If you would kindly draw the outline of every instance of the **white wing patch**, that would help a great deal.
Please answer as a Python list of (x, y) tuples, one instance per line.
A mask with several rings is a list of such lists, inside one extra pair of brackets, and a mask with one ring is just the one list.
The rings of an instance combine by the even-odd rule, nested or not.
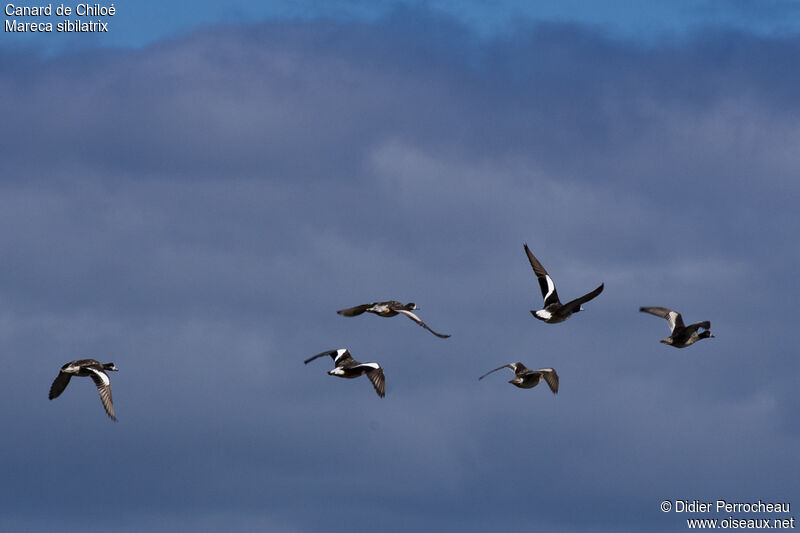
[(547, 285), (548, 288), (547, 293), (544, 299), (546, 301), (548, 300), (555, 290), (555, 287), (553, 282), (550, 276), (546, 274), (545, 278)]
[(91, 371), (94, 374), (98, 377), (99, 377), (102, 382), (103, 386), (109, 386), (110, 384), (110, 380), (108, 376), (103, 372), (101, 372), (93, 368), (88, 368), (87, 366), (87, 370)]
[(337, 349), (336, 351), (337, 355), (334, 359), (334, 363), (337, 364), (340, 360), (340, 359), (344, 357), (348, 354), (348, 350), (346, 349)]
[(552, 313), (546, 310), (536, 310), (534, 314), (538, 317), (542, 319), (547, 320), (551, 318), (552, 317)]
[(676, 311), (673, 311), (669, 312), (666, 318), (667, 318), (669, 326), (671, 331), (674, 331), (679, 313), (675, 312)]

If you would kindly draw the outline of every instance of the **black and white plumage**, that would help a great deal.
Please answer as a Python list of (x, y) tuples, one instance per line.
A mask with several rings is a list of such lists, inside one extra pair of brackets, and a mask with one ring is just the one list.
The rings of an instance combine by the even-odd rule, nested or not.
[[(673, 310), (663, 307), (640, 307), (640, 311), (647, 313), (666, 319), (669, 325), (671, 332), (670, 336), (659, 342), (678, 348), (683, 348), (691, 345), (701, 339), (715, 337), (710, 331), (710, 321), (705, 321), (692, 324), (685, 327), (681, 314)], [(706, 331), (697, 332), (701, 328)]]
[(375, 302), (337, 311), (338, 314), (348, 317), (357, 316), (366, 312), (378, 315), (384, 317), (392, 317), (401, 314), (406, 316), (438, 337), (447, 339), (450, 335), (438, 333), (425, 324), (412, 310), (417, 310), (418, 308), (415, 303), (411, 302), (405, 305), (397, 301), (385, 301), (383, 302)]
[(605, 284), (602, 284), (593, 291), (571, 301), (565, 304), (560, 302), (554, 283), (552, 279), (544, 268), (530, 250), (526, 243), (524, 243), (524, 249), (528, 258), (532, 268), (537, 277), (544, 301), (544, 305), (543, 309), (530, 311), (534, 317), (547, 323), (557, 323), (562, 322), (569, 318), (572, 314), (583, 310), (582, 304), (591, 300), (600, 294), (603, 290)]
[(69, 383), (72, 376), (91, 377), (97, 388), (103, 405), (107, 414), (112, 420), (116, 421), (112, 398), (112, 394), (109, 377), (105, 371), (116, 371), (118, 370), (114, 363), (107, 363), (103, 364), (96, 360), (92, 359), (81, 359), (66, 364), (61, 367), (59, 374), (53, 382), (49, 392), (49, 399), (51, 400), (60, 396)]
[(543, 381), (547, 383), (553, 394), (557, 394), (559, 386), (559, 377), (555, 370), (551, 368), (544, 368), (536, 370), (528, 369), (521, 361), (504, 365), (494, 369), (481, 376), (479, 380), (494, 372), (505, 368), (509, 368), (515, 373), (515, 377), (508, 382), (520, 388), (530, 389), (534, 387)]
[(350, 379), (356, 378), (365, 374), (372, 383), (379, 397), (385, 397), (385, 378), (383, 370), (379, 364), (374, 362), (362, 363), (355, 360), (347, 349), (337, 349), (323, 352), (309, 358), (304, 361), (304, 365), (320, 357), (329, 356), (333, 359), (335, 368), (327, 372), (330, 375)]

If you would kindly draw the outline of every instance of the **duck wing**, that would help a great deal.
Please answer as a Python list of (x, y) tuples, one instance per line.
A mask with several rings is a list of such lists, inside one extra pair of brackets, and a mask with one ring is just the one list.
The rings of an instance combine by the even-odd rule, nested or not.
[(539, 369), (539, 371), (553, 393), (556, 394), (558, 393), (559, 385), (559, 377), (555, 370), (551, 368), (546, 368), (542, 369)]
[(379, 397), (385, 397), (385, 377), (382, 369), (378, 363), (365, 363), (359, 366), (361, 366), (370, 368), (366, 371), (366, 375), (372, 383), (375, 390)]
[(335, 350), (328, 350), (313, 356), (309, 358), (304, 361), (304, 364), (307, 364), (312, 361), (318, 358), (325, 356), (330, 356), (335, 359), (335, 354), (338, 352)]
[(108, 416), (114, 421), (118, 420), (115, 417), (109, 376), (104, 372), (91, 367), (85, 367), (90, 372), (90, 376), (94, 382), (97, 388), (103, 405)]
[(420, 318), (410, 311), (403, 309), (397, 309), (396, 312), (404, 315), (408, 317), (419, 325), (426, 329), (436, 336), (440, 338), (448, 338), (451, 336), (448, 334), (441, 334), (433, 330), (423, 322)]
[(50, 388), (49, 395), (49, 399), (51, 400), (58, 397), (65, 389), (69, 383), (71, 378), (71, 374), (64, 372), (59, 372), (59, 375), (55, 379), (52, 384)]
[(480, 380), (492, 373), (502, 369), (505, 368), (509, 368), (513, 370), (514, 370), (512, 364), (506, 364), (489, 371), (483, 375), (479, 377), (479, 381)]
[(375, 304), (364, 304), (353, 307), (349, 308), (340, 310), (337, 311), (337, 314), (348, 317), (357, 316), (364, 313), (364, 312)]
[(684, 328), (684, 323), (681, 314), (673, 310), (663, 307), (640, 307), (640, 311), (644, 312), (666, 319), (668, 322), (671, 332), (675, 331), (676, 327), (680, 328)]
[(530, 250), (526, 243), (524, 243), (524, 248), (532, 268), (537, 277), (540, 287), (545, 307), (555, 303), (560, 303), (558, 295), (553, 281), (545, 269)]
[(691, 334), (691, 333), (696, 331), (701, 328), (708, 330), (710, 329), (710, 321), (704, 321), (697, 323), (691, 324), (685, 328), (687, 332)]
[(597, 296), (603, 291), (604, 287), (604, 282), (601, 285), (591, 292), (584, 295), (569, 302), (562, 307), (562, 312), (569, 314), (574, 312), (579, 309), (582, 304), (587, 302), (593, 299)]
[(359, 366), (363, 364), (353, 358), (349, 351), (345, 351), (342, 355), (335, 357), (334, 362), (336, 367), (345, 368), (351, 368)]

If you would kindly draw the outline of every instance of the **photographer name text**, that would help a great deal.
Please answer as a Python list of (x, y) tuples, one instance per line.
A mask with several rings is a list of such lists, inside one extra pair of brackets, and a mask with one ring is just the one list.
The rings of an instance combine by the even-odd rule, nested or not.
[(698, 500), (674, 500), (674, 512), (684, 512), (707, 513), (711, 512), (742, 513), (786, 513), (790, 512), (790, 503), (786, 502), (774, 503), (776, 502), (764, 502), (760, 500), (753, 502), (729, 502), (725, 500), (717, 500), (714, 502), (706, 502)]

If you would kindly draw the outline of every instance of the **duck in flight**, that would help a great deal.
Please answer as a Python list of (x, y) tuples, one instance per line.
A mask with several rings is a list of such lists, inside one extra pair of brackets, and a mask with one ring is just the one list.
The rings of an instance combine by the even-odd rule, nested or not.
[(60, 396), (69, 383), (72, 376), (91, 377), (97, 388), (103, 405), (107, 414), (112, 420), (116, 421), (112, 398), (112, 394), (109, 377), (105, 371), (116, 371), (118, 370), (114, 363), (107, 363), (103, 364), (96, 360), (92, 359), (81, 359), (66, 364), (62, 366), (58, 375), (52, 384), (49, 393), (49, 399), (51, 400)]
[(480, 377), (479, 380), (494, 372), (505, 368), (509, 368), (515, 373), (515, 377), (508, 382), (520, 388), (530, 389), (534, 387), (543, 381), (547, 383), (553, 394), (557, 394), (559, 386), (559, 377), (555, 370), (551, 368), (544, 368), (536, 370), (529, 369), (520, 362), (515, 362), (504, 365), (490, 371)]
[[(659, 342), (678, 348), (684, 348), (704, 338), (713, 338), (714, 336), (710, 331), (710, 321), (705, 321), (692, 324), (685, 327), (681, 314), (673, 310), (663, 307), (640, 307), (640, 311), (647, 313), (666, 319), (669, 325), (671, 332), (670, 336)], [(697, 332), (701, 328), (706, 331)]]
[(329, 356), (333, 359), (335, 368), (327, 372), (330, 375), (350, 379), (357, 378), (365, 373), (375, 389), (380, 398), (385, 396), (385, 379), (383, 371), (379, 364), (374, 362), (366, 363), (361, 363), (355, 360), (347, 349), (339, 349), (326, 351), (311, 357), (305, 360), (304, 365), (320, 357)]
[(412, 310), (417, 310), (418, 308), (415, 303), (411, 302), (404, 305), (400, 302), (396, 301), (385, 301), (383, 302), (375, 302), (337, 311), (337, 313), (343, 316), (349, 317), (361, 315), (365, 312), (372, 313), (384, 317), (392, 317), (401, 314), (406, 316), (438, 337), (447, 339), (450, 335), (438, 333), (425, 324)]
[(532, 268), (538, 279), (544, 301), (544, 305), (543, 309), (537, 310), (530, 310), (534, 317), (547, 323), (557, 323), (562, 322), (569, 318), (573, 313), (583, 310), (582, 304), (591, 300), (600, 294), (603, 290), (605, 284), (602, 284), (593, 291), (563, 305), (560, 301), (553, 281), (545, 269), (532, 253), (526, 243), (524, 243), (524, 248)]

